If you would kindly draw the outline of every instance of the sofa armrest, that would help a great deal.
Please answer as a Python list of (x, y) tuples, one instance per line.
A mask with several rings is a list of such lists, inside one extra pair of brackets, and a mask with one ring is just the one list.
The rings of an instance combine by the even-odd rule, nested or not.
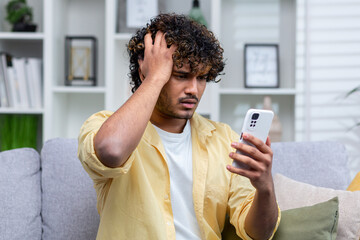
[(26, 148), (17, 149), (0, 152), (0, 164), (1, 162), (0, 172), (0, 239), (18, 239), (41, 240), (41, 218), (40, 214), (41, 208), (40, 164), (40, 159), (39, 155), (34, 149)]

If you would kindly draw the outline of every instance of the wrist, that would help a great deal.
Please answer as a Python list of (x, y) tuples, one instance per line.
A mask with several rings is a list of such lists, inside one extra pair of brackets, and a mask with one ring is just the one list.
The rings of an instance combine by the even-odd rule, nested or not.
[(265, 185), (264, 183), (256, 184), (259, 186), (254, 188), (256, 188), (257, 195), (258, 194), (262, 196), (260, 197), (268, 197), (275, 194), (274, 184), (271, 177), (271, 179), (267, 181), (266, 181)]
[(161, 90), (163, 86), (168, 82), (169, 78), (164, 76), (158, 75), (152, 75), (148, 74), (150, 75), (146, 76), (143, 82), (147, 82), (148, 83), (152, 85), (150, 86), (159, 87)]

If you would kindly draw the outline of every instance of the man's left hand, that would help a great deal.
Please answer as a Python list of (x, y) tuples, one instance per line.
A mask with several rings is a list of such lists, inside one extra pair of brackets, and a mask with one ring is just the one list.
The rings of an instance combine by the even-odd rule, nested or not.
[(247, 169), (237, 168), (228, 164), (227, 168), (230, 172), (238, 174), (248, 178), (252, 184), (258, 191), (263, 192), (273, 191), (273, 183), (271, 170), (272, 166), (273, 153), (271, 147), (271, 143), (269, 137), (267, 139), (265, 144), (259, 139), (255, 137), (248, 133), (243, 133), (243, 139), (250, 143), (254, 145), (254, 147), (249, 145), (238, 142), (233, 142), (231, 146), (240, 151), (247, 154), (248, 156), (236, 152), (232, 152), (228, 155), (234, 160), (245, 164), (250, 167)]

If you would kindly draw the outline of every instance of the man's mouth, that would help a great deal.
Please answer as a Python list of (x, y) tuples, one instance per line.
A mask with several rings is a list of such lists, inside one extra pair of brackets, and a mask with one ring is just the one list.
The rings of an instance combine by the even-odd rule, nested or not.
[(183, 98), (179, 100), (181, 101), (179, 101), (182, 106), (189, 109), (194, 108), (198, 102), (198, 99), (196, 97), (192, 97), (190, 98)]

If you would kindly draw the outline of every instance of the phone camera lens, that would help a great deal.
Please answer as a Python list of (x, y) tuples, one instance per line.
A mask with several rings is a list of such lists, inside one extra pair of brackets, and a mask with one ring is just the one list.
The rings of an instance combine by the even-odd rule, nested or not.
[(255, 113), (253, 114), (251, 119), (253, 120), (257, 120), (259, 117), (259, 113)]

